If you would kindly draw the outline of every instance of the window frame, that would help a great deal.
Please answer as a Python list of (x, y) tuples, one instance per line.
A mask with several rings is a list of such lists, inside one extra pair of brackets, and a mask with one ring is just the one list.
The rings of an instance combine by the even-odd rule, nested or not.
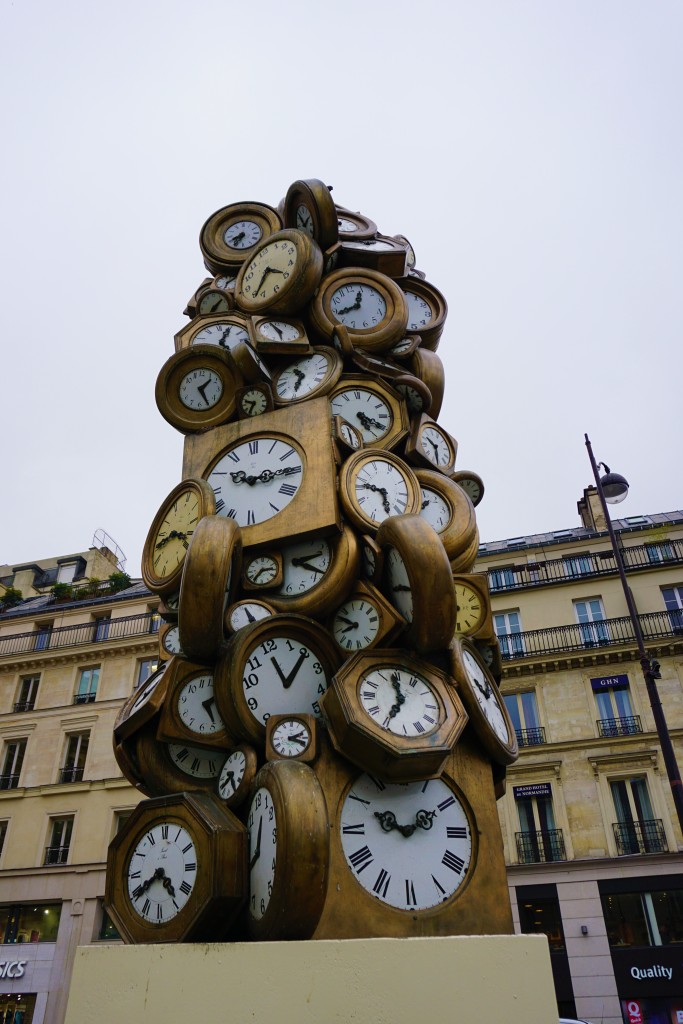
[[(73, 698), (73, 704), (86, 704), (93, 703), (96, 699), (100, 681), (101, 664), (85, 666), (79, 668), (75, 690)], [(87, 673), (91, 674), (87, 689), (81, 689), (84, 677)], [(93, 679), (94, 681), (94, 690), (93, 687)]]
[[(3, 748), (2, 769), (0, 772), (0, 790), (7, 790), (20, 788), (19, 787), (28, 740), (28, 737), (19, 736), (5, 739)], [(10, 750), (11, 746), (17, 746), (11, 761), (11, 771), (7, 771), (9, 762)], [(18, 772), (16, 769), (17, 763), (17, 759), (19, 759)], [(9, 784), (5, 785), (5, 779)]]
[[(70, 863), (69, 859), (71, 852), (76, 816), (75, 814), (65, 814), (49, 815), (46, 837), (47, 841), (44, 848), (44, 857), (42, 861), (42, 866), (62, 866)], [(61, 841), (57, 846), (54, 842), (56, 828), (60, 823), (64, 823), (68, 833), (66, 845)], [(58, 852), (58, 858), (53, 860), (49, 857), (52, 852)]]
[[(41, 677), (41, 673), (36, 673), (29, 675), (20, 676), (17, 697), (13, 707), (13, 713), (29, 712), (34, 710), (39, 686)], [(23, 689), (28, 683), (27, 695), (27, 699), (21, 700)]]

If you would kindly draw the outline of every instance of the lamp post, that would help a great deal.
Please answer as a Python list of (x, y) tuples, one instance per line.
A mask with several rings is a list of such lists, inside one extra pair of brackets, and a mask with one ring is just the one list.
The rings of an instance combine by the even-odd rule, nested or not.
[[(622, 501), (628, 493), (628, 483), (621, 475), (612, 473), (604, 463), (596, 463), (587, 433), (585, 439), (599, 497), (605, 517), (615, 559), (637, 644), (642, 670), (676, 810), (680, 828), (683, 835), (683, 785), (671, 739), (657, 689), (656, 680), (661, 677), (658, 663), (646, 651), (638, 614), (633, 595), (627, 581), (623, 559), (616, 538), (607, 505)], [(605, 469), (605, 475), (600, 478), (599, 465)]]

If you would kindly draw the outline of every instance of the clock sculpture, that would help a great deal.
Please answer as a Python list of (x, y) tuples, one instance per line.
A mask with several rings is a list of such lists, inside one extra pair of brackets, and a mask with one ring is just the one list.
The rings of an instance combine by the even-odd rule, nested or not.
[(160, 370), (155, 397), (162, 416), (186, 437), (181, 481), (162, 502), (145, 542), (142, 570), (145, 583), (161, 599), (160, 668), (124, 704), (114, 728), (114, 748), (122, 772), (146, 797), (111, 843), (107, 867), (106, 908), (128, 942), (288, 939), (510, 933), (512, 928), (496, 802), (504, 790), (506, 766), (517, 757), (515, 734), (498, 687), (501, 669), (485, 576), (472, 572), (478, 545), (475, 509), (485, 490), (477, 474), (456, 468), (458, 442), (437, 422), (446, 383), (437, 351), (448, 313), (445, 298), (415, 266), (415, 253), (405, 237), (383, 235), (369, 218), (334, 204), (329, 188), (316, 179), (293, 183), (277, 209), (255, 202), (231, 204), (209, 217), (199, 236), (207, 276), (186, 306), (190, 322), (175, 335), (175, 351)]

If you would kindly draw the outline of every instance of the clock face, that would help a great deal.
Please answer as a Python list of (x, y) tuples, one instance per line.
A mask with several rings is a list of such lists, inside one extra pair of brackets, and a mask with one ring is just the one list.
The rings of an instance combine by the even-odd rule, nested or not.
[(256, 790), (250, 806), (247, 824), (249, 832), (249, 911), (251, 916), (257, 920), (261, 919), (266, 912), (272, 894), (277, 856), (277, 818), (272, 797), (267, 788), (261, 787)]
[(350, 599), (340, 606), (334, 615), (332, 622), (332, 633), (339, 646), (346, 651), (356, 651), (369, 647), (378, 635), (381, 623), (380, 614), (376, 606), (364, 597)]
[(179, 635), (179, 629), (178, 625), (174, 624), (164, 633), (163, 640), (163, 646), (165, 651), (173, 656), (181, 653), (181, 647)]
[(344, 440), (349, 447), (354, 450), (358, 450), (361, 446), (362, 442), (361, 438), (354, 428), (345, 422), (341, 422), (339, 429), (339, 435), (342, 440)]
[(230, 249), (241, 250), (250, 248), (262, 239), (263, 231), (258, 223), (245, 219), (231, 223), (227, 229), (223, 232), (223, 241)]
[(358, 689), (361, 705), (367, 714), (383, 729), (400, 736), (415, 737), (428, 734), (439, 725), (439, 707), (437, 699), (429, 683), (421, 676), (402, 669), (397, 664), (373, 668), (363, 674)]
[(271, 734), (271, 743), (274, 750), (283, 758), (298, 757), (306, 751), (310, 744), (312, 739), (311, 733), (307, 725), (301, 719), (291, 718), (279, 722)]
[[(404, 397), (410, 414), (414, 414), (421, 413), (425, 407), (425, 397), (414, 387), (408, 384), (396, 382), (395, 384), (396, 390)], [(426, 451), (427, 457), (431, 455)]]
[(230, 290), (234, 290), (236, 278), (236, 275), (219, 275), (214, 280), (214, 284), (216, 288), (228, 291)]
[(385, 318), (387, 311), (386, 303), (379, 290), (370, 285), (360, 282), (343, 284), (332, 293), (330, 304), (330, 313), (336, 321), (352, 329), (359, 330), (371, 328), (381, 323)]
[(301, 333), (293, 324), (278, 320), (270, 320), (261, 323), (258, 329), (258, 333), (267, 339), (276, 342), (284, 342), (295, 341), (301, 337)]
[(391, 547), (387, 550), (385, 558), (385, 574), (389, 592), (389, 597), (393, 605), (410, 624), (413, 620), (413, 598), (408, 573), (402, 557), (396, 548)]
[(251, 602), (246, 600), (237, 603), (230, 609), (228, 618), (230, 627), (234, 632), (251, 623), (270, 616), (274, 613), (264, 605), (258, 602)]
[(201, 295), (197, 304), (197, 313), (208, 315), (222, 312), (228, 312), (230, 308), (228, 297), (221, 291), (212, 289)]
[(311, 213), (306, 205), (302, 203), (298, 205), (296, 212), (296, 228), (305, 231), (313, 239), (315, 232), (314, 222)]
[(227, 452), (221, 456), (206, 478), (216, 494), (216, 514), (231, 517), (242, 527), (264, 522), (272, 518), (288, 506), (298, 492), (303, 480), (303, 461), (298, 451), (286, 441), (276, 437), (261, 436), (235, 445)]
[(288, 239), (280, 239), (263, 246), (257, 253), (247, 266), (242, 279), (242, 291), (246, 300), (261, 308), (275, 298), (297, 269), (298, 253), (295, 244)]
[(406, 290), (405, 295), (408, 307), (409, 314), (408, 319), (408, 330), (419, 333), (420, 327), (425, 327), (429, 324), (433, 317), (433, 312), (430, 306), (423, 297), (413, 292)]
[(179, 384), (178, 393), (180, 400), (185, 407), (194, 410), (202, 410), (211, 408), (217, 404), (223, 393), (223, 384), (218, 374), (214, 371), (204, 367), (200, 367), (184, 375)]
[(385, 784), (368, 775), (361, 775), (349, 791), (342, 808), (340, 831), (343, 851), (349, 868), (359, 883), (371, 896), (399, 910), (418, 911), (435, 907), (452, 897), (465, 880), (472, 857), (472, 843), (470, 825), (465, 809), (451, 788), (441, 779), (404, 784)]
[(331, 399), (330, 404), (333, 415), (339, 415), (360, 431), (365, 444), (370, 444), (381, 440), (389, 431), (393, 423), (392, 412), (387, 402), (374, 392), (366, 388), (350, 387), (339, 391)]
[(399, 356), (412, 351), (415, 346), (415, 342), (413, 338), (407, 336), (397, 343), (391, 350), (391, 354), (395, 356)]
[(420, 434), (420, 446), (424, 455), (437, 467), (445, 467), (450, 465), (452, 461), (452, 453), (449, 445), (444, 436), (436, 427), (430, 425), (424, 427)]
[(218, 346), (224, 349), (231, 350), (240, 342), (248, 342), (248, 333), (245, 327), (238, 323), (213, 323), (202, 328), (192, 339), (192, 344), (209, 344)]
[(161, 669), (148, 678), (144, 684), (140, 688), (137, 696), (130, 709), (129, 717), (145, 705), (152, 695), (161, 681), (165, 670)]
[(168, 922), (182, 910), (193, 891), (197, 877), (197, 854), (194, 842), (189, 832), (175, 822), (159, 822), (143, 835), (134, 848), (127, 871), (127, 888), (132, 908), (144, 921), (161, 924)]
[(225, 761), (221, 770), (218, 782), (218, 793), (225, 800), (229, 800), (236, 792), (245, 776), (246, 764), (246, 756), (244, 752), (238, 749), (230, 754)]
[(489, 724), (498, 738), (505, 744), (510, 744), (510, 737), (508, 727), (500, 705), (500, 700), (496, 692), (479, 663), (468, 650), (463, 650), (463, 662), (477, 700)]
[(248, 416), (253, 416), (260, 415), (267, 411), (268, 407), (268, 401), (265, 393), (258, 388), (251, 388), (242, 394), (239, 400), (242, 411)]
[(283, 597), (296, 596), (307, 592), (321, 582), (331, 565), (332, 554), (329, 542), (324, 537), (288, 545), (282, 549), (283, 567), (283, 583), (275, 592)]
[(472, 633), (480, 626), (485, 616), (485, 612), (480, 595), (473, 589), (461, 583), (455, 582), (455, 589), (457, 604), (456, 631), (462, 634)]
[(452, 516), (451, 509), (443, 496), (427, 487), (422, 487), (422, 501), (420, 514), (435, 530), (438, 533), (442, 532), (450, 523)]
[(203, 735), (207, 736), (224, 730), (225, 726), (216, 708), (214, 693), (214, 682), (213, 677), (209, 672), (190, 678), (179, 690), (177, 700), (178, 711), (180, 718), (187, 728), (199, 736)]
[(184, 560), (191, 536), (199, 519), (200, 497), (196, 490), (192, 489), (180, 494), (169, 506), (154, 539), (152, 561), (154, 572), (158, 578), (170, 576)]
[(248, 564), (246, 568), (246, 578), (255, 586), (265, 586), (272, 582), (278, 575), (278, 564), (272, 557), (265, 555), (260, 555), (254, 557)]
[(331, 369), (331, 357), (322, 352), (314, 352), (291, 363), (282, 370), (277, 378), (275, 389), (278, 399), (282, 402), (293, 402), (308, 397), (323, 385)]
[(221, 766), (220, 755), (215, 751), (195, 747), (183, 744), (169, 743), (167, 749), (172, 762), (180, 771), (193, 778), (201, 780), (215, 779), (219, 774)]
[(396, 247), (389, 242), (381, 239), (356, 239), (347, 241), (345, 243), (346, 248), (356, 249), (361, 250), (365, 249), (378, 252), (394, 251)]
[(356, 222), (344, 216), (338, 216), (338, 230), (343, 233), (352, 233), (356, 231), (358, 227)]
[(366, 462), (358, 469), (353, 484), (353, 493), (357, 504), (364, 516), (378, 525), (390, 516), (405, 514), (408, 510), (409, 497), (406, 479), (398, 467), (380, 457)]
[(318, 700), (327, 688), (328, 681), (324, 669), (315, 651), (296, 636), (289, 637), (274, 635), (257, 643), (248, 653), (242, 673), (242, 687), (246, 703), (253, 718), (264, 726), (270, 714), (312, 713), (319, 717), (321, 712)]

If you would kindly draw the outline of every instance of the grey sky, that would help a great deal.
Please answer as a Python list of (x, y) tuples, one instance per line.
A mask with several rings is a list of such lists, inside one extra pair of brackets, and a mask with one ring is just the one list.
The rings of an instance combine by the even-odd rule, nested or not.
[(370, 215), (384, 232), (407, 234), (416, 249), (419, 266), (448, 297), (449, 317), (439, 351), (447, 369), (447, 398), (439, 421), (460, 441), (458, 467), (480, 472), (488, 490), (478, 512), (481, 537), (488, 540), (577, 524), (575, 502), (591, 478), (582, 435), (588, 430), (598, 457), (629, 477), (631, 493), (620, 515), (682, 508), (680, 469), (682, 163), (683, 6), (673, 2), (376, 2), (321, 3), (122, 2), (105, 7), (80, 0), (3, 0), (0, 4), (0, 115), (4, 155), (0, 175), (3, 345), (0, 396), (3, 485), (0, 564), (86, 549), (96, 527), (104, 527), (129, 555), (128, 570), (137, 575), (142, 544), (157, 506), (180, 478), (182, 439), (155, 410), (154, 382), (182, 324), (184, 303), (205, 275), (196, 238), (207, 215), (228, 202), (253, 199), (275, 204), (297, 177), (321, 177), (333, 186), (336, 201)]

